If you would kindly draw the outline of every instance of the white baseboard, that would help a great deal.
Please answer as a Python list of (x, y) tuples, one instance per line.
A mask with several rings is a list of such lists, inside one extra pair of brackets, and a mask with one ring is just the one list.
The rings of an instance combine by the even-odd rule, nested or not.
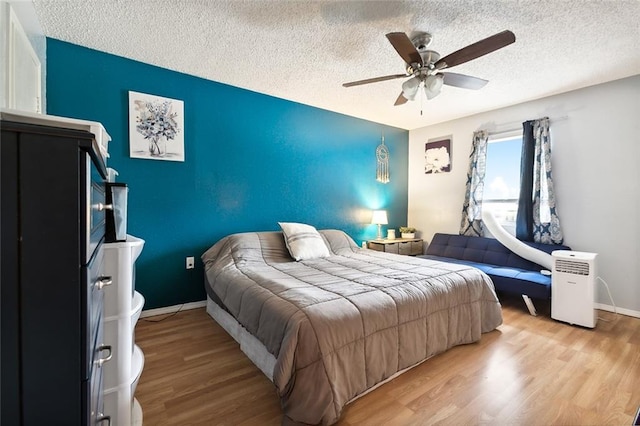
[[(146, 310), (143, 310), (141, 314), (141, 318), (169, 314), (176, 312), (206, 307), (207, 303), (205, 299), (202, 301), (190, 302), (183, 304), (176, 305)], [(616, 307), (617, 313), (633, 317), (640, 318), (640, 311), (633, 310), (619, 307)], [(610, 312), (614, 312), (613, 306), (600, 303), (595, 303), (595, 308), (598, 309)]]
[(176, 312), (206, 307), (206, 300), (201, 301), (191, 302), (182, 304), (165, 307), (151, 309), (147, 310), (143, 310), (140, 317), (142, 318), (160, 315), (169, 314)]
[(614, 311), (614, 307), (611, 305), (604, 304), (600, 303), (595, 303), (595, 308), (598, 309), (610, 312), (614, 312), (617, 311), (618, 314), (622, 314), (628, 316), (639, 318), (640, 318), (640, 311), (633, 310), (619, 307), (616, 307)]

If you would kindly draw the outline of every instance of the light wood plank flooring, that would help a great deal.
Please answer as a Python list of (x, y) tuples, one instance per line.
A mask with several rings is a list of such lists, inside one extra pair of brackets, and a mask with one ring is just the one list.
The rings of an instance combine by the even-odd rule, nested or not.
[[(431, 359), (347, 406), (338, 425), (631, 425), (640, 404), (640, 319), (603, 312), (596, 330), (590, 330), (559, 323), (550, 319), (547, 305), (539, 317), (530, 316), (520, 299), (503, 300), (504, 324), (474, 344), (456, 347)], [(136, 342), (144, 352), (147, 361), (135, 395), (143, 408), (145, 425), (280, 425), (281, 411), (273, 384), (242, 354), (237, 343), (201, 309), (179, 313), (160, 322), (140, 320), (136, 328)], [(153, 317), (146, 320), (158, 320), (164, 317)]]

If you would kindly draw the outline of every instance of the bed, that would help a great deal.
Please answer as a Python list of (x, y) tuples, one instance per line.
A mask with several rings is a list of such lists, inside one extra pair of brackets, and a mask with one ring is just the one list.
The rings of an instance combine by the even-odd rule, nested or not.
[(321, 255), (303, 256), (297, 262), (291, 248), (295, 243), (286, 232), (255, 232), (230, 235), (220, 240), (202, 255), (208, 299), (207, 311), (239, 342), (243, 350), (273, 382), (280, 398), (285, 422), (311, 424), (332, 424), (338, 420), (345, 405), (383, 382), (437, 354), (454, 346), (478, 341), (483, 333), (493, 330), (502, 323), (501, 309), (490, 278), (479, 270), (467, 266), (361, 249), (346, 233), (338, 230), (317, 231), (315, 242), (327, 248)]

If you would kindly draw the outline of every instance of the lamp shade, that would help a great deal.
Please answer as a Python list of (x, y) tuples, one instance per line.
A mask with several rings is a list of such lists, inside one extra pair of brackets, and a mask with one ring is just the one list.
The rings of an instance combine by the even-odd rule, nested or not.
[(442, 73), (437, 75), (432, 75), (427, 78), (425, 82), (424, 89), (428, 100), (429, 100), (435, 97), (439, 94), (443, 84), (443, 77)]
[(402, 84), (403, 96), (407, 99), (413, 101), (417, 95), (420, 84), (420, 79), (417, 77), (413, 77)]
[(374, 210), (373, 213), (371, 223), (374, 224), (384, 224), (384, 225), (388, 224), (387, 213), (385, 210)]

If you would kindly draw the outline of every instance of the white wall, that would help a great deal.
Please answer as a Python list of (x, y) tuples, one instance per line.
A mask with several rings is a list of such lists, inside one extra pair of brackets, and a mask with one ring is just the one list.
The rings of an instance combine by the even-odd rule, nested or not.
[[(548, 116), (551, 120), (552, 162), (558, 210), (565, 237), (565, 243), (575, 250), (599, 253), (599, 275), (608, 282), (615, 302), (624, 312), (636, 316), (640, 313), (640, 75), (631, 77), (415, 130), (409, 132), (409, 177), (408, 224), (420, 230), (423, 238), (429, 242), (435, 232), (458, 233), (464, 196), (467, 170), (473, 132), (482, 129), (497, 132), (521, 127), (523, 121)], [(452, 134), (452, 172), (440, 175), (424, 174), (424, 145), (427, 140)], [(604, 304), (611, 304), (603, 287), (599, 283), (597, 301)]]

